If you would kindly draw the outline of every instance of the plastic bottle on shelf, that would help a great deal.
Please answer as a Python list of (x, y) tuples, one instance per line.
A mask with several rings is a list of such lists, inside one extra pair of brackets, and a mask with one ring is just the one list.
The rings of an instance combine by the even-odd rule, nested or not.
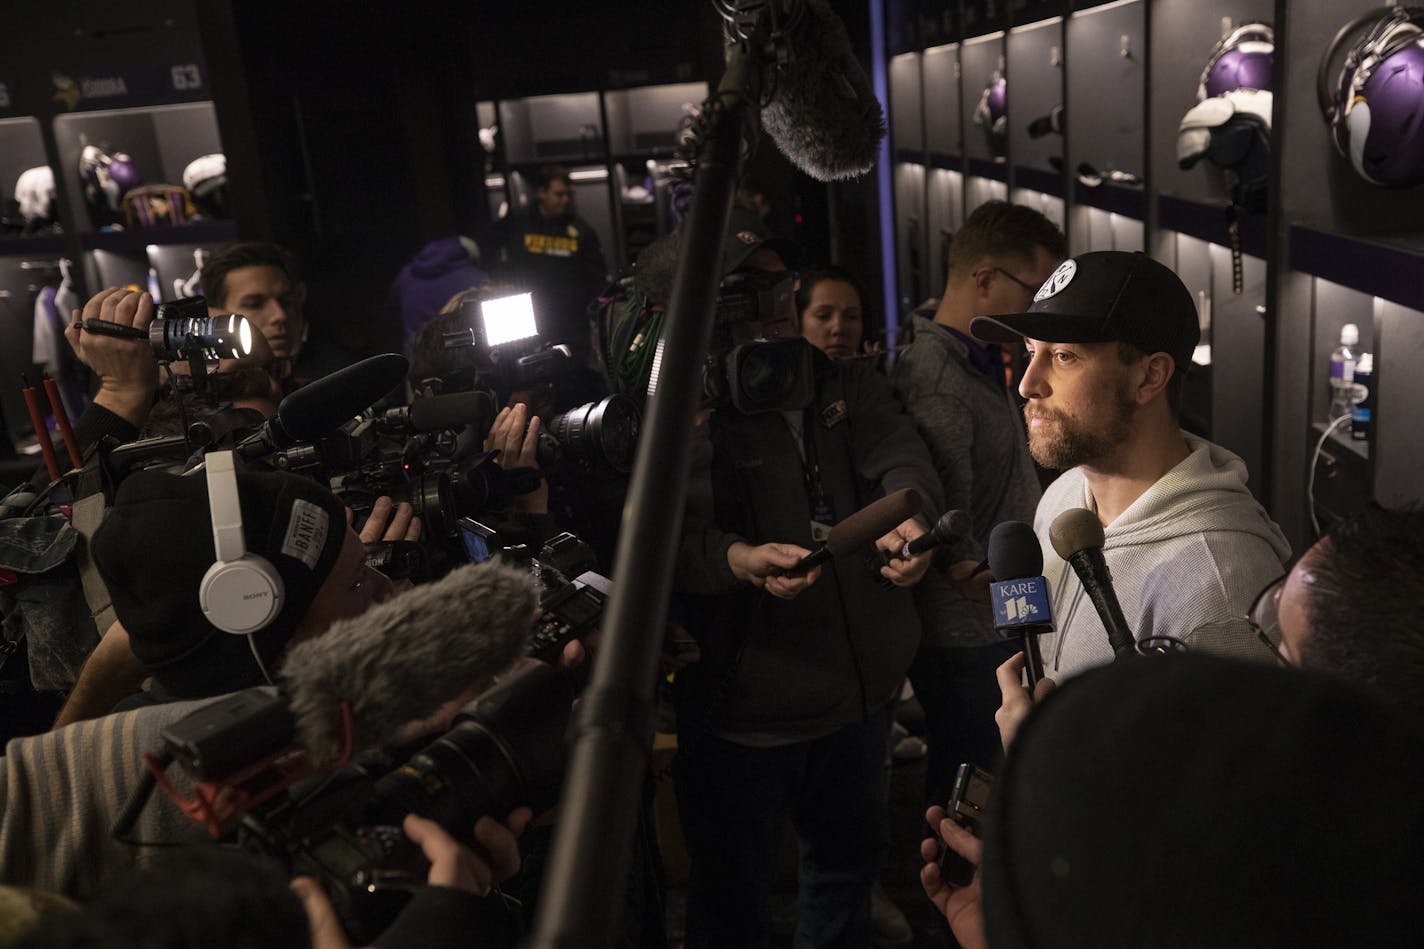
[(1330, 354), (1330, 393), (1331, 397), (1328, 420), (1332, 422), (1342, 417), (1351, 415), (1354, 403), (1354, 377), (1359, 339), (1359, 331), (1356, 324), (1348, 323), (1341, 328), (1339, 344)]
[(1371, 437), (1372, 407), (1374, 402), (1373, 354), (1365, 353), (1359, 357), (1354, 374), (1354, 393), (1355, 399), (1352, 410), (1351, 438), (1356, 441), (1369, 441)]

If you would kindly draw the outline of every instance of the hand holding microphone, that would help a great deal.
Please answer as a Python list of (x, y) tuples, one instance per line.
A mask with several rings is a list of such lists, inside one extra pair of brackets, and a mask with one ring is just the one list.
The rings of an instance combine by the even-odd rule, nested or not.
[(770, 543), (755, 546), (742, 542), (736, 542), (727, 550), (728, 563), (736, 579), (751, 583), (782, 599), (792, 599), (817, 581), (820, 574), (819, 562), (809, 567), (800, 566), (814, 556), (813, 552), (794, 544)]
[[(920, 511), (921, 501), (917, 491), (902, 489), (868, 505), (832, 527), (825, 541), (810, 551), (793, 544), (765, 544), (753, 547), (744, 543), (733, 544), (727, 555), (729, 565), (737, 577), (764, 587), (777, 596), (792, 598), (811, 585), (819, 575), (819, 566), (834, 557), (848, 555), (869, 547), (879, 539), (883, 541), (900, 529)], [(897, 547), (904, 542), (896, 533)]]

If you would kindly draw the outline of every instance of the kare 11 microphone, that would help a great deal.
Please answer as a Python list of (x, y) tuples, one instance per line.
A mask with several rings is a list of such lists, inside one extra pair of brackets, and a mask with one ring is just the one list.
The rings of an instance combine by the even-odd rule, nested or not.
[(246, 456), (261, 455), (301, 443), (314, 441), (329, 434), (385, 396), (404, 380), (409, 367), (408, 359), (399, 354), (387, 353), (370, 357), (305, 385), (284, 398), (278, 407), (277, 414), (238, 447), (239, 453)]
[(988, 562), (995, 581), (990, 584), (995, 628), (1002, 636), (1018, 638), (1026, 659), (1027, 680), (1030, 691), (1043, 676), (1043, 665), (1037, 637), (1054, 630), (1047, 581), (1042, 575), (1043, 557), (1041, 545), (1032, 527), (1022, 522), (1008, 521), (996, 525), (991, 532), (988, 550)]
[(969, 514), (961, 509), (954, 509), (944, 513), (935, 524), (930, 531), (904, 544), (898, 555), (899, 559), (908, 560), (927, 550), (943, 545), (950, 545), (969, 536), (972, 529), (972, 522)]
[(296, 740), (319, 766), (342, 758), (343, 732), (339, 710), (343, 701), (351, 710), (353, 746), (359, 750), (388, 749), (409, 740), (408, 727), (433, 715), (441, 706), (506, 671), (526, 652), (533, 628), (537, 597), (530, 571), (492, 562), (460, 567), (437, 582), (415, 586), (358, 616), (333, 623), (326, 633), (292, 647), (281, 668), (280, 685), (294, 719)]
[(1110, 645), (1118, 658), (1137, 653), (1136, 639), (1128, 625), (1113, 587), (1111, 575), (1104, 556), (1105, 531), (1097, 515), (1086, 508), (1072, 508), (1061, 513), (1050, 526), (1050, 540), (1054, 549), (1075, 571), (1104, 625)]
[(729, 35), (743, 35), (740, 29), (742, 17), (767, 16), (784, 31), (787, 52), (765, 84), (772, 92), (771, 100), (761, 111), (762, 124), (781, 152), (801, 171), (820, 182), (861, 177), (874, 166), (886, 128), (882, 109), (866, 73), (854, 53), (844, 24), (825, 0), (719, 1), (717, 5), (726, 22)]
[(832, 527), (825, 541), (797, 563), (779, 574), (783, 576), (798, 576), (834, 557), (849, 555), (869, 546), (902, 523), (920, 512), (922, 505), (920, 495), (914, 489), (901, 489), (860, 509)]

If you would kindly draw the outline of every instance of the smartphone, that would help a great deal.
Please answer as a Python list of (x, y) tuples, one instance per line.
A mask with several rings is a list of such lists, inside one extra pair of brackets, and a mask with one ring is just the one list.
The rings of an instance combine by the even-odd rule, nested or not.
[[(947, 817), (979, 838), (994, 776), (967, 761), (959, 766), (951, 795), (946, 807)], [(959, 886), (967, 886), (972, 880), (976, 866), (945, 845), (941, 839), (937, 861), (943, 880)]]

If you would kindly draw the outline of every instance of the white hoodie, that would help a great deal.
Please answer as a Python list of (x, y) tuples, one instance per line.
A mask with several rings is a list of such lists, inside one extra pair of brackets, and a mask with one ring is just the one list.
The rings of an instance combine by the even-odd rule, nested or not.
[[(1284, 571), (1290, 554), (1287, 540), (1246, 487), (1247, 473), (1243, 460), (1221, 447), (1183, 432), (1192, 453), (1161, 478), (1105, 529), (1104, 554), (1123, 613), (1136, 639), (1167, 635), (1183, 641), (1191, 651), (1263, 660), (1270, 656), (1244, 619), (1256, 594)], [(1046, 674), (1060, 680), (1114, 659), (1103, 624), (1072, 568), (1056, 554), (1049, 540), (1049, 527), (1060, 513), (1072, 507), (1096, 508), (1081, 467), (1062, 474), (1046, 491), (1037, 509), (1034, 525), (1042, 546), (1057, 632), (1040, 637)]]

